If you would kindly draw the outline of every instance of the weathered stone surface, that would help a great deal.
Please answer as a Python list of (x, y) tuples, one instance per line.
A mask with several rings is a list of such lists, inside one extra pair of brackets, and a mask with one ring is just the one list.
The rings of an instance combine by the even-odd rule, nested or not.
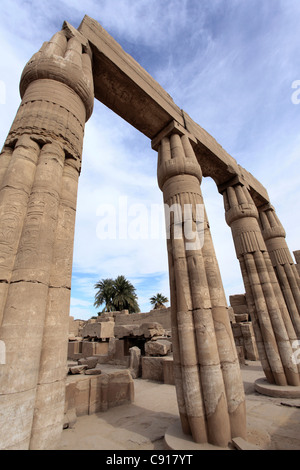
[(243, 339), (243, 343), (245, 354), (245, 358), (249, 360), (255, 361), (259, 359), (259, 356), (254, 333), (253, 326), (251, 322), (240, 323), (241, 332)]
[(95, 355), (106, 355), (108, 352), (108, 342), (96, 341), (83, 341), (82, 344), (82, 356), (85, 357), (89, 357)]
[(74, 409), (69, 409), (64, 415), (63, 429), (70, 429), (74, 427), (76, 423), (77, 419), (76, 410)]
[(131, 325), (135, 325), (143, 323), (155, 322), (160, 324), (164, 329), (169, 330), (171, 329), (171, 320), (170, 307), (165, 309), (155, 309), (145, 313), (133, 313), (129, 315), (125, 315), (119, 312), (115, 315), (115, 322), (116, 326), (126, 325), (130, 324)]
[(86, 365), (88, 369), (92, 369), (95, 368), (98, 362), (98, 357), (95, 357), (91, 356), (93, 357), (88, 357), (79, 359), (78, 362), (79, 365)]
[[(205, 209), (200, 217), (197, 209), (203, 206), (203, 199), (200, 187), (202, 173), (191, 144), (192, 138), (186, 130), (175, 123), (173, 127), (169, 124), (160, 135), (160, 142), (153, 144), (158, 150), (158, 184), (163, 193), (165, 207), (176, 207), (175, 214), (166, 221), (171, 297), (172, 334), (175, 383), (183, 432), (191, 434), (196, 442), (208, 442), (221, 446), (227, 445), (231, 435), (246, 435), (245, 401), (237, 354), (232, 335), (224, 291), (213, 245)], [(184, 209), (188, 203), (190, 211), (183, 220)], [(183, 229), (189, 223), (189, 237)], [(211, 386), (215, 393), (211, 395)], [(143, 358), (143, 363), (149, 358)]]
[(113, 337), (114, 335), (114, 329), (115, 323), (111, 321), (105, 321), (101, 322), (87, 323), (83, 326), (82, 331), (82, 336), (85, 337), (104, 339)]
[(259, 207), (259, 218), (262, 232), (277, 279), (289, 313), (296, 334), (299, 339), (300, 335), (300, 291), (299, 293), (300, 279), (299, 274), (294, 264), (293, 259), (285, 239), (286, 235), (285, 231), (275, 211), (274, 207), (269, 204)]
[(229, 319), (231, 323), (235, 323), (236, 320), (235, 319), (234, 311), (232, 307), (228, 307), (228, 311)]
[(175, 385), (174, 373), (173, 362), (173, 357), (166, 357), (163, 363), (163, 380), (165, 384)]
[[(299, 370), (292, 360), (291, 344), (299, 332), (299, 276), (284, 239), (285, 233), (262, 185), (245, 170), (205, 131), (192, 120), (168, 95), (95, 21), (86, 16), (77, 32), (69, 23), (39, 50), (25, 66), (20, 83), (21, 103), (5, 143), (0, 160), (0, 260), (0, 336), (6, 347), (6, 363), (1, 365), (0, 404), (4, 424), (0, 428), (0, 447), (6, 449), (53, 449), (63, 424), (68, 325), (77, 188), (85, 123), (92, 113), (94, 94), (109, 107), (153, 140), (152, 147), (159, 152), (158, 181), (168, 207), (177, 202), (182, 209), (186, 203), (192, 205), (188, 220), (194, 234), (198, 222), (195, 208), (203, 203), (200, 185), (202, 176), (212, 176), (224, 197), (227, 222), (231, 227), (245, 285), (247, 303), (231, 306), (237, 315), (243, 315), (246, 304), (255, 329), (261, 359), (268, 381), (299, 386)], [(172, 307), (172, 342), (174, 346), (173, 369), (182, 428), (198, 442), (207, 441), (222, 445), (235, 436), (245, 436), (244, 399), (228, 312), (206, 214), (203, 218), (204, 245), (194, 250), (186, 247), (194, 243), (187, 237), (168, 239), (168, 246)], [(133, 400), (133, 385), (131, 371), (114, 375), (68, 377), (78, 381), (69, 384), (66, 401), (72, 411), (81, 414), (102, 410)], [(123, 312), (121, 316), (128, 319), (127, 327), (117, 325), (117, 337), (134, 336), (152, 338), (162, 335), (170, 316), (139, 326), (135, 325), (135, 317)], [(118, 340), (108, 349), (108, 343), (84, 341), (72, 344), (72, 354), (91, 356), (97, 353), (124, 352), (124, 343)], [(107, 332), (113, 322), (107, 319), (88, 323), (94, 338), (113, 338)], [(142, 358), (154, 377), (161, 377), (163, 358)], [(241, 321), (236, 328), (245, 344), (252, 341), (252, 335)], [(183, 229), (173, 218), (166, 226), (172, 235)], [(73, 338), (81, 336), (79, 324)], [(90, 43), (96, 53), (93, 58)]]
[(142, 371), (141, 362), (141, 349), (135, 346), (129, 349), (130, 355), (130, 361), (129, 370), (133, 378), (137, 378), (141, 376)]
[(100, 368), (92, 368), (90, 369), (86, 369), (84, 372), (85, 375), (100, 375), (102, 372)]
[[(21, 411), (24, 390), (33, 390), (35, 394), (35, 403), (31, 410), (31, 428), (30, 449), (52, 449), (60, 435), (63, 418), (64, 387), (69, 319), (70, 290), (77, 189), (85, 122), (91, 114), (93, 106), (93, 80), (90, 56), (83, 49), (78, 36), (72, 38), (60, 31), (34, 55), (24, 68), (20, 83), (21, 103), (5, 143), (4, 156), (1, 160), (1, 187), (0, 206), (1, 228), (0, 238), (1, 254), (1, 279), (10, 284), (3, 292), (4, 298), (1, 302), (1, 339), (5, 342), (7, 350), (7, 362), (2, 368), (4, 389), (0, 392), (6, 394), (7, 398), (19, 395), (19, 406)], [(3, 418), (11, 423), (12, 443), (16, 438), (17, 413)], [(14, 334), (22, 338), (18, 343), (18, 361), (13, 356), (15, 347)], [(12, 234), (8, 244), (1, 237), (7, 237), (8, 232)], [(18, 316), (18, 321), (14, 321), (14, 308)], [(23, 325), (17, 328), (10, 328), (12, 324)], [(23, 422), (27, 422), (24, 413)], [(5, 443), (1, 436), (0, 442)]]
[(249, 317), (247, 313), (243, 313), (245, 314), (235, 314), (235, 320), (237, 323), (242, 322), (247, 322), (249, 319)]
[(157, 335), (163, 335), (164, 333), (164, 329), (161, 324), (160, 324), (156, 322), (148, 322), (146, 323), (142, 323), (139, 327), (138, 331), (138, 335), (143, 336), (146, 338), (150, 338)]
[(145, 351), (146, 355), (153, 356), (164, 356), (171, 352), (172, 348), (172, 344), (171, 342), (167, 340), (159, 339), (160, 340), (151, 341), (147, 341), (145, 344)]
[(87, 368), (87, 365), (76, 365), (69, 368), (69, 373), (74, 374), (72, 375), (76, 374), (80, 374), (84, 372)]
[(149, 357), (143, 356), (142, 359), (142, 378), (145, 379), (163, 382), (164, 378), (163, 365), (165, 357)]
[(114, 329), (114, 333), (117, 338), (121, 338), (129, 336), (143, 336), (146, 338), (150, 338), (157, 335), (163, 335), (165, 331), (161, 324), (154, 322), (147, 322), (139, 324), (138, 323), (134, 324), (116, 325)]
[(77, 416), (81, 416), (94, 413), (105, 411), (110, 408), (132, 402), (134, 399), (134, 385), (133, 380), (128, 370), (120, 371), (106, 373), (102, 373), (99, 375), (84, 376), (77, 380), (68, 382), (66, 388), (66, 397), (67, 405), (66, 410), (75, 408)]
[[(272, 219), (267, 228), (267, 216), (264, 211), (260, 212), (262, 219), (260, 226), (259, 221), (259, 213), (248, 187), (238, 179), (219, 187), (219, 191), (223, 194), (226, 220), (232, 231), (237, 258), (239, 259), (245, 287), (247, 303), (255, 331), (256, 340), (260, 358), (267, 380), (278, 385), (289, 385), (298, 386), (300, 382), (299, 369), (292, 359), (293, 354), (291, 344), (296, 339), (296, 332), (279, 285), (265, 241), (272, 239), (277, 247), (277, 238), (281, 240), (281, 247), (284, 240), (284, 235), (282, 227), (271, 211), (269, 215)], [(264, 238), (261, 229), (261, 224), (263, 228)]]

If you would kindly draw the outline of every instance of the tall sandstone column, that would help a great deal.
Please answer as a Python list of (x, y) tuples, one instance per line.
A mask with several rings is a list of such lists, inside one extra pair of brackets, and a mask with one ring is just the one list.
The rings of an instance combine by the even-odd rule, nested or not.
[(300, 280), (298, 272), (285, 239), (286, 235), (285, 231), (274, 209), (270, 204), (259, 207), (259, 216), (262, 233), (264, 239), (269, 253), (272, 264), (285, 300), (296, 334), (300, 340)]
[(25, 66), (20, 83), (20, 90), (22, 101), (0, 156), (0, 292), (1, 296), (0, 311), (0, 337), (6, 348), (6, 360), (4, 365), (0, 365), (0, 405), (1, 412), (0, 443), (2, 449), (49, 449), (54, 448), (60, 436), (63, 421), (69, 310), (74, 232), (78, 176), (80, 171), (83, 139), (85, 123), (91, 115), (93, 107), (93, 83), (91, 65), (91, 54), (86, 40), (72, 27), (65, 26), (62, 31), (55, 34)]
[(219, 191), (223, 194), (226, 218), (226, 222), (231, 228), (237, 257), (240, 263), (250, 315), (252, 319), (260, 358), (267, 380), (271, 383), (279, 385), (289, 385), (298, 386), (300, 382), (299, 371), (293, 360), (292, 342), (297, 338), (296, 333), (274, 271), (271, 261), (259, 224), (259, 216), (258, 211), (247, 187), (242, 182), (237, 182), (219, 187)]
[[(174, 355), (174, 373), (179, 411), (183, 432), (191, 435), (196, 443), (208, 443), (218, 446), (226, 446), (233, 436), (246, 437), (245, 400), (239, 365), (229, 320), (227, 305), (205, 211), (201, 221), (196, 208), (204, 208), (200, 186), (202, 173), (187, 135), (175, 133), (163, 137), (158, 146), (158, 184), (163, 193), (166, 214), (171, 213), (170, 222), (167, 226), (167, 240), (171, 298), (172, 336)], [(191, 234), (196, 233), (198, 224), (203, 225), (204, 243), (196, 239), (191, 244)]]

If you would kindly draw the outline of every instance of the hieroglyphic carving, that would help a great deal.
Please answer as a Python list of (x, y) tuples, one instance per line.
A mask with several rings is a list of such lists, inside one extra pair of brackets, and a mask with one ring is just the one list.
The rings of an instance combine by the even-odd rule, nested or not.
[(240, 262), (246, 292), (246, 296), (250, 311), (253, 317), (257, 343), (261, 361), (268, 381), (280, 385), (291, 385), (298, 386), (300, 382), (299, 370), (292, 360), (292, 354), (291, 343), (297, 336), (277, 281), (268, 251), (260, 229), (258, 211), (246, 186), (238, 182), (237, 184), (230, 184), (219, 189), (223, 194), (226, 220), (232, 231), (237, 257)]
[[(187, 135), (180, 135), (177, 129), (163, 137), (158, 147), (158, 184), (163, 193), (165, 205), (176, 209), (167, 231), (170, 235), (167, 239), (171, 297), (172, 339), (173, 343), (174, 373), (180, 414), (183, 431), (191, 434), (196, 442), (208, 442), (218, 445), (226, 445), (233, 435), (246, 435), (244, 396), (238, 361), (228, 317), (226, 300), (218, 267), (205, 211), (200, 225), (197, 215), (196, 207), (204, 205), (200, 187), (202, 173)], [(200, 226), (205, 239), (191, 246), (184, 230), (185, 219), (191, 223), (195, 235)], [(187, 205), (191, 209), (187, 217), (179, 216), (176, 211), (183, 213)]]

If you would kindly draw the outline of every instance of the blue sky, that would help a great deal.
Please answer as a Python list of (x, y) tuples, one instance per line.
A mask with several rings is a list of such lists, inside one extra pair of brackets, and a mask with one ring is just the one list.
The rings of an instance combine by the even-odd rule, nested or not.
[[(0, 75), (0, 138), (4, 142), (20, 102), (18, 87), (21, 73), (26, 62), (62, 25), (65, 19), (77, 28), (85, 14), (97, 20), (165, 89), (179, 106), (214, 137), (238, 162), (255, 176), (267, 189), (272, 203), (287, 232), (287, 241), (292, 252), (300, 248), (299, 232), (300, 154), (300, 106), (292, 97), (296, 91), (291, 85), (300, 78), (300, 32), (300, 0), (88, 0), (84, 1), (0, 0), (0, 34), (1, 52)], [(95, 102), (94, 112), (86, 127), (82, 172), (80, 178), (75, 236), (71, 304), (71, 315), (84, 320), (97, 313), (93, 305), (95, 291), (93, 286), (97, 280), (122, 274), (132, 281), (137, 290), (141, 311), (148, 311), (150, 307), (149, 298), (158, 292), (169, 295), (166, 246), (162, 236), (145, 239), (99, 239), (99, 230), (104, 204), (111, 204), (119, 215), (125, 200), (130, 211), (137, 204), (142, 204), (150, 218), (152, 208), (161, 208), (162, 196), (156, 181), (156, 153), (151, 148), (150, 141), (100, 103)], [(230, 229), (225, 223), (223, 201), (212, 180), (206, 179), (201, 183), (226, 295), (245, 292), (232, 241)]]

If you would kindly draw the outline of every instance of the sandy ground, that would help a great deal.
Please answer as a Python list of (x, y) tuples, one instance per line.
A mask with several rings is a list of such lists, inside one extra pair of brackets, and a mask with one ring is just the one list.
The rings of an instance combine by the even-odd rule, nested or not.
[[(143, 379), (134, 379), (135, 399), (133, 404), (119, 406), (102, 413), (79, 417), (72, 428), (66, 429), (62, 432), (61, 440), (57, 450), (161, 450), (166, 449), (164, 437), (167, 430), (178, 421), (178, 412), (175, 387)], [(274, 398), (259, 394), (254, 389), (255, 380), (264, 376), (260, 362), (247, 361), (241, 368), (246, 398), (248, 441), (264, 450), (300, 450), (300, 399), (290, 399)]]

